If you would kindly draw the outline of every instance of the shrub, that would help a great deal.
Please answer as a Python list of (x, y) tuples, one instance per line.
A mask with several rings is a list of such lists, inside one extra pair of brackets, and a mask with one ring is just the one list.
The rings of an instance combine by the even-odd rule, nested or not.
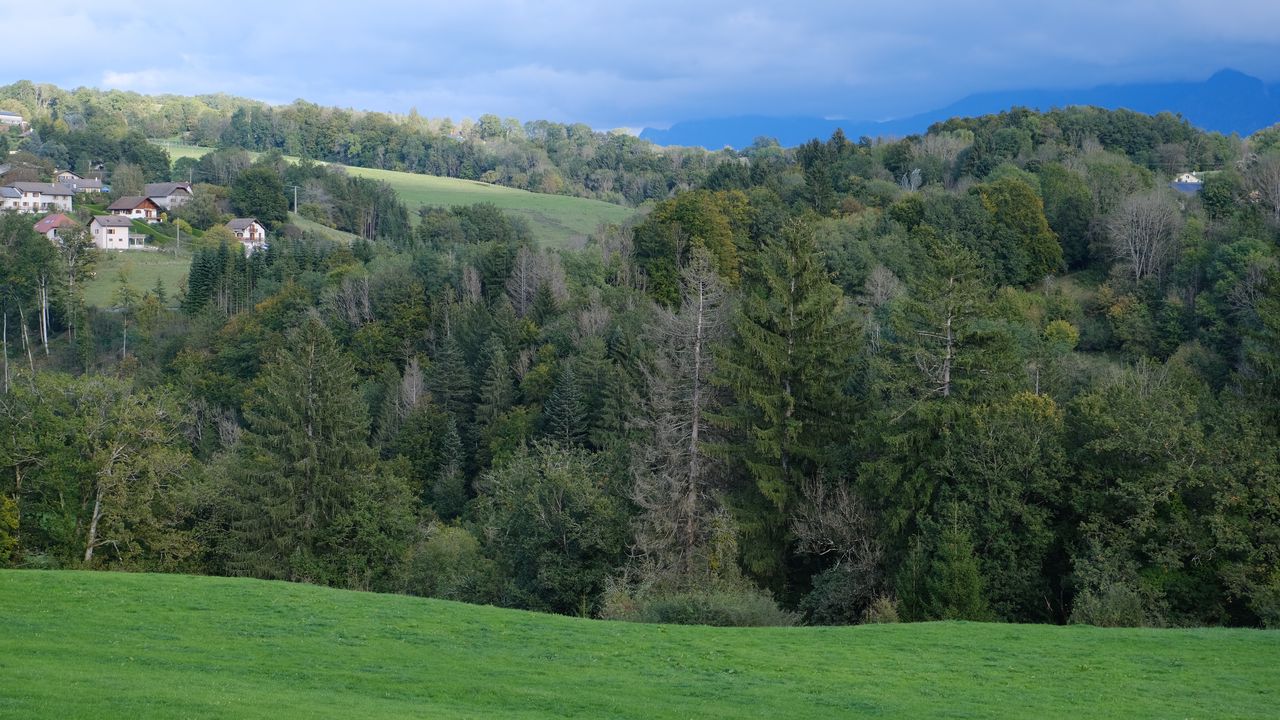
[(895, 624), (900, 622), (896, 600), (888, 595), (880, 595), (864, 611), (863, 622), (867, 624)]
[(635, 597), (616, 590), (605, 595), (602, 618), (634, 622), (733, 627), (793, 626), (800, 624), (800, 615), (780, 609), (775, 601), (765, 593), (751, 589), (672, 592)]

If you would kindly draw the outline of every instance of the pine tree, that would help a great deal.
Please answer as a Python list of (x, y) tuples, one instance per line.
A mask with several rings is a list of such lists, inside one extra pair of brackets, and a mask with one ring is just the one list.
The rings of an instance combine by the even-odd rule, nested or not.
[(369, 585), (359, 574), (373, 568), (393, 568), (407, 538), (409, 497), (405, 482), (379, 468), (374, 450), (367, 443), (368, 417), (350, 360), (342, 354), (326, 327), (312, 315), (295, 331), (286, 347), (264, 371), (246, 411), (248, 426), (228, 473), (229, 515), (229, 570), (238, 574), (358, 586)]
[(562, 362), (561, 371), (557, 382), (544, 408), (543, 417), (544, 433), (558, 442), (568, 445), (580, 444), (586, 433), (586, 411), (576, 373), (571, 362)]
[(766, 239), (747, 269), (740, 305), (733, 322), (736, 339), (719, 358), (714, 382), (732, 393), (734, 399), (713, 420), (730, 434), (730, 441), (717, 445), (715, 452), (726, 459), (741, 462), (751, 483), (737, 492), (739, 520), (747, 537), (742, 546), (770, 554), (747, 559), (754, 572), (776, 571), (785, 537), (785, 516), (804, 478), (812, 476), (831, 455), (844, 411), (841, 360), (850, 354), (851, 338), (840, 321), (842, 293), (829, 279), (810, 227), (792, 220), (778, 237)]
[(461, 350), (454, 335), (450, 332), (439, 344), (432, 363), (427, 371), (427, 386), (436, 405), (454, 416), (458, 422), (463, 435), (462, 427), (469, 425), (472, 394), (471, 378)]
[(478, 400), (475, 413), (477, 426), (482, 430), (492, 424), (497, 417), (510, 408), (514, 400), (514, 379), (503, 342), (495, 335), (491, 335), (483, 350), (484, 371), (481, 380)]
[(466, 484), (463, 464), (465, 460), (462, 444), (454, 417), (447, 416), (445, 430), (441, 439), (439, 451), (440, 466), (431, 489), (433, 508), (442, 519), (453, 519), (462, 513), (466, 500)]
[(852, 348), (839, 346), (852, 340), (840, 323), (841, 292), (828, 278), (811, 229), (795, 221), (785, 228), (781, 238), (766, 241), (753, 264), (739, 313), (735, 319), (736, 345), (720, 360), (720, 383), (745, 402), (738, 415), (725, 414), (737, 422), (734, 429), (751, 428), (746, 445), (748, 464), (761, 492), (782, 510), (797, 490), (796, 479), (809, 474), (828, 456), (831, 427), (841, 408), (840, 358)]
[(710, 429), (708, 415), (718, 404), (717, 393), (710, 383), (715, 361), (711, 349), (726, 333), (725, 290), (707, 253), (696, 249), (689, 266), (681, 273), (681, 302), (676, 312), (661, 310), (653, 335), (656, 348), (653, 366), (646, 371), (644, 415), (634, 423), (641, 433), (633, 450), (632, 499), (641, 510), (636, 523), (636, 549), (642, 556), (642, 573), (647, 581), (681, 587), (704, 586), (718, 574), (711, 557), (715, 525), (722, 510), (714, 483), (713, 460), (706, 455)]

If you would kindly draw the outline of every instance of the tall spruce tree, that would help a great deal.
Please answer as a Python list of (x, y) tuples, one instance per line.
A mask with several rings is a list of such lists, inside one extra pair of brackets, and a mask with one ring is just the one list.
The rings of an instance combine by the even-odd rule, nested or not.
[(380, 467), (374, 450), (367, 443), (368, 417), (350, 360), (341, 352), (326, 327), (312, 315), (293, 333), (287, 346), (264, 371), (246, 411), (248, 426), (229, 468), (227, 490), (230, 497), (229, 568), (233, 573), (359, 587), (385, 586), (398, 563), (411, 530), (410, 497), (405, 481)]
[(545, 434), (566, 446), (581, 444), (587, 430), (587, 415), (580, 386), (572, 363), (565, 361), (562, 366), (558, 380), (544, 408), (543, 419)]
[(786, 516), (804, 478), (812, 477), (833, 453), (845, 408), (842, 371), (843, 360), (851, 355), (852, 338), (841, 321), (842, 292), (831, 282), (819, 253), (812, 227), (793, 219), (777, 237), (766, 238), (746, 269), (741, 300), (733, 321), (735, 340), (719, 358), (714, 381), (734, 397), (714, 419), (731, 437), (714, 450), (725, 458), (741, 463), (749, 483), (737, 489), (736, 502), (748, 567), (757, 574), (773, 574), (779, 569), (786, 540)]

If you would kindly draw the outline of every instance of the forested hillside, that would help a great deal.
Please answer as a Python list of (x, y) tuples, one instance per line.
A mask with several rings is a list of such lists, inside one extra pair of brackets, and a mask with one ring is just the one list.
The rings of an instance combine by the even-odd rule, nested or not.
[[(121, 288), (113, 308), (86, 307), (81, 295), (95, 252), (33, 234), (30, 217), (0, 217), (6, 357), (0, 403), (0, 561), (15, 566), (177, 571), (291, 580), (609, 618), (738, 625), (953, 619), (1112, 625), (1278, 625), (1280, 617), (1280, 135), (1274, 127), (1245, 140), (1198, 132), (1175, 117), (1079, 109), (950, 120), (902, 141), (818, 139), (790, 151), (763, 141), (696, 174), (623, 198), (658, 200), (632, 222), (599, 229), (581, 251), (539, 251), (523, 224), (486, 205), (421, 209), (418, 223), (390, 189), (323, 166), (225, 150), (197, 161), (211, 176), (166, 226), (189, 225), (196, 250), (185, 288)], [(285, 186), (310, 184), (327, 197), (307, 215), (362, 238), (340, 244), (287, 223)], [(229, 209), (267, 221), (276, 234), (268, 247), (247, 257), (219, 228)], [(133, 127), (114, 143), (119, 159), (148, 180), (169, 172), (133, 139), (173, 130)], [(60, 117), (65, 124), (24, 149), (49, 162), (47, 145), (92, 136)], [(1174, 174), (1209, 169), (1195, 194), (1169, 189)], [(235, 109), (220, 136), (253, 121), (256, 110)], [(392, 151), (392, 136), (364, 146)], [(331, 143), (287, 151), (328, 153)], [(290, 111), (261, 109), (277, 123)]]
[[(176, 138), (195, 145), (253, 151), (275, 151), (312, 160), (481, 181), (544, 193), (573, 195), (632, 205), (697, 185), (711, 168), (729, 158), (697, 148), (660, 148), (624, 133), (600, 133), (585, 125), (537, 121), (525, 123), (486, 114), (475, 120), (427, 119), (415, 113), (396, 115), (321, 107), (301, 100), (282, 107), (225, 95), (159, 96), (84, 88), (68, 91), (49, 85), (22, 81), (0, 88), (0, 109), (13, 109), (30, 118), (36, 136), (28, 149), (51, 159), (57, 166), (85, 172), (120, 158), (160, 175), (169, 172), (159, 159), (159, 152), (139, 145), (147, 138)], [(111, 145), (126, 142), (120, 150)]]

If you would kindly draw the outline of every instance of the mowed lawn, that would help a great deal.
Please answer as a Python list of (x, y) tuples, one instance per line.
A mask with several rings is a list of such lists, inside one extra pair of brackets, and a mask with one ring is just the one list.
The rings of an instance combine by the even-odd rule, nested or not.
[(844, 718), (848, 717), (1213, 718), (1275, 717), (1280, 709), (1280, 632), (1251, 630), (1107, 630), (1090, 628), (959, 623), (792, 629), (723, 629), (612, 623), (275, 582), (162, 575), (0, 570), (0, 717), (29, 718), (562, 718)]
[[(634, 213), (633, 209), (597, 200), (536, 193), (481, 182), (403, 172), (346, 166), (347, 173), (386, 182), (393, 187), (416, 220), (416, 210), (421, 206), (452, 206), (489, 202), (511, 214), (527, 219), (536, 240), (546, 247), (563, 247), (576, 237), (585, 236), (593, 232), (602, 224), (620, 224)], [(200, 157), (209, 152), (211, 148), (156, 141), (168, 150), (171, 160), (187, 157)], [(286, 156), (294, 162), (298, 159)]]
[(177, 255), (171, 249), (158, 251), (129, 250), (125, 251), (100, 251), (94, 270), (94, 277), (84, 285), (86, 304), (102, 308), (111, 307), (117, 305), (116, 292), (121, 285), (120, 274), (122, 270), (126, 273), (129, 285), (140, 295), (144, 292), (155, 288), (158, 280), (162, 281), (167, 295), (169, 305), (176, 307), (179, 290), (186, 282), (191, 263), (191, 253), (183, 249)]

